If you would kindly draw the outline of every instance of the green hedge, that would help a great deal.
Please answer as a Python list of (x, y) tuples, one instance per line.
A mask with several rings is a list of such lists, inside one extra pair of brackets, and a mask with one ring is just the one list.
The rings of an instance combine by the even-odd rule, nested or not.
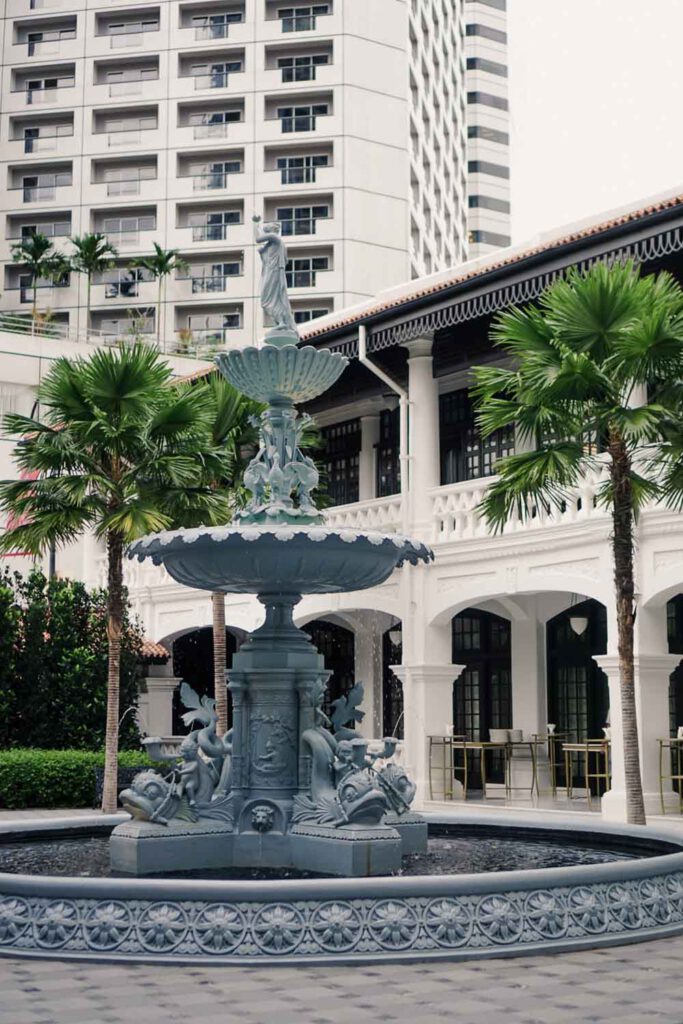
[[(71, 808), (96, 806), (96, 768), (104, 766), (104, 753), (74, 750), (26, 749), (11, 749), (0, 752), (0, 808), (12, 809), (65, 807)], [(153, 764), (141, 751), (121, 751), (119, 755), (119, 769), (129, 769)]]

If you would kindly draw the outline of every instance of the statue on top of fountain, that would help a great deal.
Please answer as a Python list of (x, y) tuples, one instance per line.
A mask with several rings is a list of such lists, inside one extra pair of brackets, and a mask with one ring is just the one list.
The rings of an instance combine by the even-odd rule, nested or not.
[(261, 283), (260, 287), (261, 305), (264, 311), (273, 320), (273, 327), (266, 333), (266, 339), (271, 341), (275, 339), (281, 344), (298, 344), (299, 337), (288, 294), (286, 276), (287, 254), (285, 243), (282, 238), (280, 222), (262, 222), (260, 215), (254, 214), (252, 220), (254, 227), (254, 237), (262, 263)]

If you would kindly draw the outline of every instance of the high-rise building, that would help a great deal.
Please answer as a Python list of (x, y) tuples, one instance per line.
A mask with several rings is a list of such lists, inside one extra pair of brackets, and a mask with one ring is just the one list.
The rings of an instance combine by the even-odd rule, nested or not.
[(475, 258), (510, 244), (510, 203), (509, 116), (506, 0), (466, 0), (466, 64), (468, 159), (469, 258)]
[[(467, 257), (465, 0), (323, 0), (3, 0), (0, 209), (5, 229), (0, 248), (4, 277), (0, 307), (6, 314), (30, 311), (33, 285), (28, 269), (11, 261), (11, 245), (39, 231), (68, 253), (70, 236), (101, 231), (119, 251), (115, 265), (94, 277), (89, 297), (85, 277), (73, 273), (58, 283), (39, 281), (39, 307), (72, 332), (160, 334), (169, 350), (191, 351), (252, 341), (264, 328), (257, 302), (258, 263), (251, 222), (254, 210), (281, 223), (289, 248), (288, 276), (295, 315), (300, 322), (355, 302), (402, 281), (458, 263)], [(151, 252), (153, 243), (179, 250), (187, 264), (164, 281), (160, 320), (157, 325), (158, 284), (144, 268), (131, 268), (132, 261)], [(475, 33), (467, 45), (498, 49), (502, 45)], [(478, 2), (466, 5), (483, 16), (501, 15)]]

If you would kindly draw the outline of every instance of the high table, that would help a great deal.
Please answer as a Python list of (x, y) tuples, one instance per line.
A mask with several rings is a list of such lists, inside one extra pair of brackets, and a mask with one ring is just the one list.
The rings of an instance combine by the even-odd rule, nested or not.
[[(470, 740), (462, 736), (429, 735), (430, 799), (434, 799), (434, 771), (442, 773), (444, 799), (453, 799), (453, 781), (460, 773), (464, 798), (467, 798), (468, 782), (468, 766), (467, 755), (468, 751), (478, 751), (483, 797), (487, 798), (486, 753), (491, 750), (499, 750), (503, 752), (505, 761), (504, 771), (505, 787), (505, 796), (509, 797), (512, 792), (510, 764), (514, 749), (519, 748), (527, 748), (530, 752), (532, 768), (532, 777), (529, 789), (530, 793), (539, 792), (537, 765), (537, 747), (545, 742), (545, 738), (534, 737), (530, 740), (499, 742)], [(462, 751), (462, 764), (456, 764), (455, 759), (455, 751)], [(439, 763), (434, 764), (434, 753)]]
[[(592, 796), (590, 786), (591, 779), (602, 780), (605, 784), (605, 789), (609, 789), (610, 779), (609, 752), (611, 742), (606, 739), (589, 739), (581, 742), (562, 743), (562, 748), (565, 760), (566, 789), (568, 799), (573, 799), (573, 786), (572, 755), (585, 756), (585, 769), (584, 773), (589, 809), (592, 805)], [(595, 770), (591, 773), (591, 754), (595, 759)]]

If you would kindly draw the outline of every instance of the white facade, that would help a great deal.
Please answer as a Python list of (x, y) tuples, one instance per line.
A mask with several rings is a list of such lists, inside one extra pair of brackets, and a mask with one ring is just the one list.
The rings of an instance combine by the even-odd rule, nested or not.
[(29, 312), (31, 284), (22, 268), (10, 263), (11, 244), (31, 230), (50, 235), (59, 249), (69, 251), (68, 236), (103, 231), (120, 252), (120, 264), (93, 285), (90, 324), (86, 324), (86, 281), (75, 274), (65, 286), (41, 286), (39, 304), (71, 329), (120, 335), (134, 318), (139, 331), (155, 333), (157, 284), (127, 270), (128, 260), (151, 251), (152, 242), (181, 251), (191, 268), (168, 282), (160, 325), (166, 351), (245, 344), (263, 333), (251, 219), (254, 210), (284, 222), (292, 268), (292, 303), (299, 321), (355, 303), (390, 285), (464, 260), (467, 249), (465, 62), (463, 0), (394, 0), (305, 2), (297, 0), (2, 0), (0, 111), (0, 215), (5, 230), (0, 241), (0, 261), (5, 265), (0, 311)]
[(507, 22), (506, 10), (507, 0), (466, 0), (466, 72), (468, 136), (468, 172), (469, 258), (473, 259), (510, 244), (510, 121), (508, 97)]

